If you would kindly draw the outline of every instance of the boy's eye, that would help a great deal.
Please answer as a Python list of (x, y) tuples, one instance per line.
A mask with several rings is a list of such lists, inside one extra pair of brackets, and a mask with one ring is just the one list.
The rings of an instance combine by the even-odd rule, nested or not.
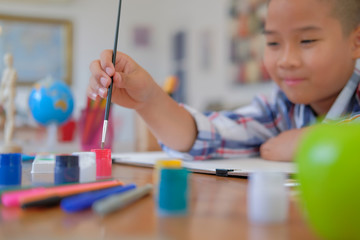
[(313, 43), (317, 41), (316, 39), (307, 39), (305, 40), (301, 40), (301, 44), (308, 44)]
[(278, 44), (278, 42), (267, 42), (267, 45), (270, 46), (277, 46)]

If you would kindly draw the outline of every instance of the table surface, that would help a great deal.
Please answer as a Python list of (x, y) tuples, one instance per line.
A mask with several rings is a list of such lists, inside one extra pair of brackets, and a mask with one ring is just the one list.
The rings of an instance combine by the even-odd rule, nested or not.
[[(73, 214), (67, 214), (58, 207), (47, 209), (22, 210), (18, 208), (6, 208), (0, 205), (0, 239), (121, 239), (221, 239), (250, 239), (254, 240), (269, 239), (281, 240), (286, 239), (317, 239), (312, 231), (305, 221), (298, 207), (297, 199), (291, 190), (289, 195), (290, 207), (287, 221), (281, 224), (265, 225), (252, 224), (248, 221), (247, 212), (247, 192), (248, 180), (241, 178), (220, 177), (212, 175), (200, 174), (191, 174), (190, 179), (191, 188), (190, 201), (190, 210), (188, 215), (184, 217), (170, 218), (158, 217), (153, 196), (149, 195), (121, 210), (104, 217), (99, 216), (89, 210)], [(139, 187), (152, 182), (153, 169), (147, 168), (113, 164), (113, 177), (126, 183), (136, 183)], [(23, 164), (23, 185), (31, 184), (32, 177), (30, 171), (31, 163)]]

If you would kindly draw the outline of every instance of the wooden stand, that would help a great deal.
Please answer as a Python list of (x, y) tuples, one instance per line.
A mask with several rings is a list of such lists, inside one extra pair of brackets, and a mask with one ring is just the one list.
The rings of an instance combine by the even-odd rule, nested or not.
[(135, 128), (136, 136), (135, 149), (137, 152), (150, 151), (160, 151), (161, 149), (160, 145), (159, 145), (157, 140), (151, 132), (146, 125), (146, 124), (139, 116), (135, 116)]
[(22, 148), (14, 143), (9, 143), (11, 144), (1, 145), (0, 146), (0, 153), (20, 153), (22, 152)]

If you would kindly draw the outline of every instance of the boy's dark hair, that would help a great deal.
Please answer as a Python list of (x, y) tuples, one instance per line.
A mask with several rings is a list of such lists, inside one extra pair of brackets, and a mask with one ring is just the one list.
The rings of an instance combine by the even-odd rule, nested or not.
[[(360, 26), (360, 0), (318, 0), (332, 5), (332, 16), (340, 20), (344, 34), (347, 35), (349, 34), (359, 26)], [(267, 0), (268, 4), (272, 1), (271, 0)]]
[(342, 26), (344, 34), (347, 35), (349, 34), (359, 26), (360, 26), (360, 0), (321, 0), (330, 2), (333, 6), (333, 10), (332, 12), (334, 16), (334, 17), (338, 18)]

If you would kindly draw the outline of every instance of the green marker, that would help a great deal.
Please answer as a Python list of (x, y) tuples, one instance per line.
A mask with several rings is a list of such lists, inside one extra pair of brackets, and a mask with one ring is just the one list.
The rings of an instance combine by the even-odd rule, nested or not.
[(126, 193), (122, 193), (114, 195), (102, 200), (98, 201), (93, 204), (92, 208), (97, 214), (101, 215), (105, 215), (117, 210), (121, 209), (125, 207), (146, 195), (150, 193), (153, 188), (152, 184), (148, 184), (144, 186), (130, 191)]

